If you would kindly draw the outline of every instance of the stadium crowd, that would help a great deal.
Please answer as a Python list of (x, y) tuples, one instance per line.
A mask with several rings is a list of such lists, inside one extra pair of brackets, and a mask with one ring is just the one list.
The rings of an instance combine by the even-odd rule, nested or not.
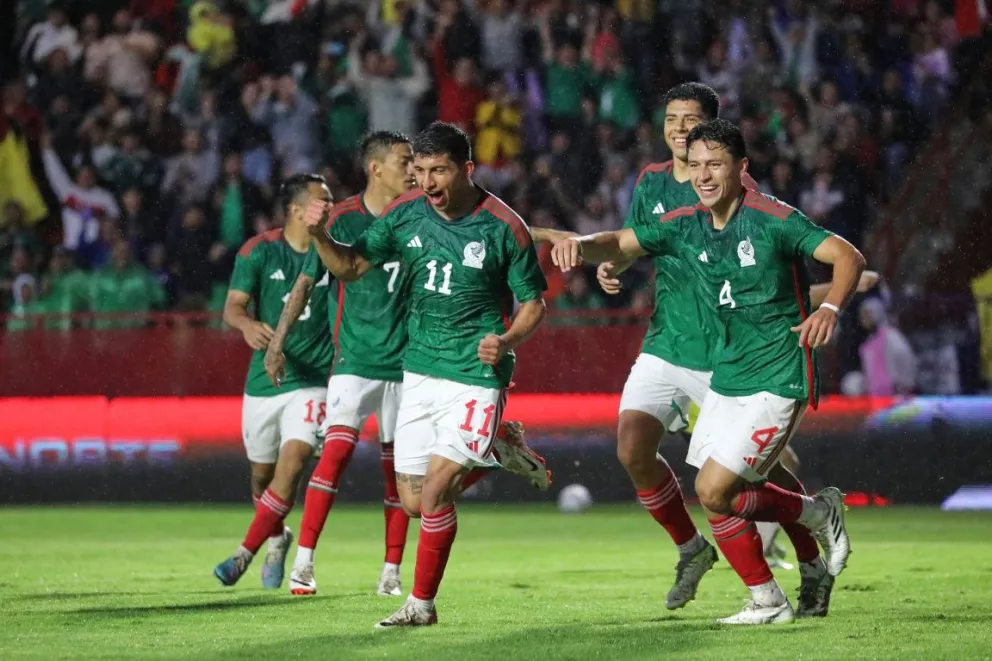
[[(609, 2), (498, 0), (335, 1), (311, 0), (143, 0), (95, 2), (33, 0), (19, 3), (9, 57), (4, 56), (0, 147), (0, 296), (9, 331), (26, 328), (40, 314), (48, 327), (71, 327), (64, 313), (220, 310), (236, 250), (247, 238), (283, 222), (274, 194), (282, 177), (305, 171), (323, 172), (339, 199), (362, 188), (353, 152), (366, 129), (394, 129), (412, 134), (435, 118), (455, 123), (474, 136), (478, 181), (504, 198), (532, 224), (587, 232), (620, 227), (636, 180), (645, 163), (668, 159), (661, 133), (664, 112), (657, 102), (668, 86), (697, 79), (719, 91), (723, 116), (740, 124), (748, 143), (751, 173), (765, 191), (803, 209), (811, 218), (860, 245), (877, 212), (898, 188), (903, 170), (938, 122), (966, 60), (950, 1), (859, 2), (618, 0)], [(621, 297), (602, 297), (588, 271), (562, 278), (548, 269), (554, 310), (645, 309), (652, 305), (650, 273), (634, 270)], [(593, 315), (558, 315), (558, 323), (603, 323)], [(117, 318), (97, 321), (109, 327), (142, 322)]]

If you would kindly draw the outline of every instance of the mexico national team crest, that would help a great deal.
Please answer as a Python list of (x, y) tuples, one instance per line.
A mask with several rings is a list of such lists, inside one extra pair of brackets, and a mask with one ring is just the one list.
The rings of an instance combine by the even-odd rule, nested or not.
[(472, 242), (465, 245), (463, 256), (464, 256), (462, 264), (465, 266), (477, 269), (482, 269), (486, 253), (484, 243), (480, 242)]
[(747, 238), (739, 243), (737, 251), (741, 267), (753, 266), (756, 262), (755, 261), (754, 249), (748, 238)]

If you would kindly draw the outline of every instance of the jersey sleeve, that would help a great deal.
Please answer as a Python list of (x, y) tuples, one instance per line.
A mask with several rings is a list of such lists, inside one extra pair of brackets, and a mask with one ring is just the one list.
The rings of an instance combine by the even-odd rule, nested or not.
[(513, 231), (508, 231), (506, 242), (510, 261), (508, 271), (508, 284), (516, 299), (521, 303), (539, 299), (547, 289), (547, 281), (541, 268), (535, 248), (529, 240), (525, 246), (520, 246)]
[(246, 254), (240, 253), (236, 256), (233, 272), (231, 278), (229, 289), (243, 292), (250, 295), (256, 295), (260, 280), (259, 275), (261, 271), (261, 251), (257, 249)]
[(818, 225), (798, 210), (792, 212), (783, 222), (777, 223), (779, 244), (782, 250), (789, 255), (796, 255), (806, 257), (812, 257), (813, 253), (822, 242), (835, 235)]
[(639, 183), (634, 189), (630, 206), (626, 217), (623, 224), (623, 228), (631, 228), (642, 225), (647, 225), (650, 218), (647, 207), (646, 187)]
[(352, 247), (361, 256), (377, 267), (397, 257), (398, 251), (393, 223), (395, 218), (392, 212), (387, 214), (375, 220), (355, 241)]
[(672, 254), (674, 251), (679, 230), (678, 221), (671, 221), (667, 222), (657, 222), (647, 225), (638, 225), (631, 228), (642, 249), (650, 256), (658, 256)]
[(301, 274), (309, 277), (315, 281), (320, 279), (326, 269), (321, 261), (315, 245), (312, 242), (306, 256), (301, 270)]

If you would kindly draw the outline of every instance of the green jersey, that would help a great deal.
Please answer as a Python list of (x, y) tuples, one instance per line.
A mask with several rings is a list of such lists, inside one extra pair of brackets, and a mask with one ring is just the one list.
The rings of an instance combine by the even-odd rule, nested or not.
[[(245, 385), (245, 394), (253, 396), (274, 396), (305, 387), (325, 387), (331, 370), (334, 354), (334, 345), (328, 322), (328, 291), (331, 286), (330, 275), (325, 271), (317, 283), (305, 309), (288, 333), (283, 347), (286, 358), (285, 374), (279, 389), (272, 385), (264, 369), (264, 350), (255, 351), (251, 359)], [(248, 294), (254, 302), (257, 319), (275, 329), (292, 288), (303, 268), (307, 253), (298, 253), (285, 241), (281, 228), (258, 235), (244, 243), (236, 258), (229, 288)]]
[[(337, 303), (332, 324), (335, 329), (337, 352), (334, 367), (334, 374), (349, 374), (376, 380), (401, 381), (403, 353), (407, 342), (407, 303), (405, 283), (407, 272), (399, 260), (385, 262), (356, 282), (340, 283), (336, 290)], [(360, 194), (333, 205), (325, 229), (329, 238), (346, 245), (352, 245), (376, 218), (365, 206)], [(323, 267), (315, 248), (311, 247), (303, 272), (317, 280)]]
[(633, 228), (640, 244), (650, 255), (665, 254), (677, 256), (692, 275), (688, 281), (702, 301), (715, 311), (718, 324), (711, 390), (727, 396), (743, 396), (765, 392), (792, 399), (807, 399), (815, 406), (819, 389), (815, 360), (812, 351), (798, 346), (797, 335), (790, 330), (805, 318), (809, 309), (809, 281), (804, 262), (831, 233), (819, 227), (794, 208), (754, 190), (747, 190), (734, 216), (722, 231), (713, 228), (709, 211), (700, 206), (679, 209), (664, 215), (659, 223)]
[(509, 351), (495, 368), (482, 363), (477, 356), (479, 341), (489, 334), (499, 334), (505, 331), (514, 296), (522, 303), (540, 298), (547, 287), (528, 229), (520, 217), (499, 199), (485, 192), (479, 204), (466, 216), (450, 221), (438, 215), (421, 191), (412, 191), (394, 201), (354, 244), (355, 250), (378, 268), (399, 259), (408, 271), (408, 342), (403, 362), (406, 371), (465, 384), (500, 389), (509, 385), (515, 361), (513, 353)]
[[(691, 271), (676, 255), (660, 254), (654, 258), (656, 276), (654, 309), (642, 347), (642, 352), (658, 357), (670, 363), (693, 370), (711, 370), (716, 333), (712, 311), (697, 297), (693, 288), (686, 285), (692, 275)], [(697, 205), (698, 198), (690, 182), (677, 182), (672, 173), (673, 161), (649, 164), (641, 173), (636, 184), (630, 209), (624, 224), (625, 228), (647, 227), (656, 225), (665, 213), (673, 209)]]

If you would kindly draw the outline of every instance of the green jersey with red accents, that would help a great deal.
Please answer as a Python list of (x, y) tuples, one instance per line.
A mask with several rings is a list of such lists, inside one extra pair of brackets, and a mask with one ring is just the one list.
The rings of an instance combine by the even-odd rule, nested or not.
[(487, 335), (504, 333), (514, 297), (521, 303), (539, 299), (547, 287), (527, 226), (515, 212), (499, 199), (480, 189), (480, 201), (468, 215), (449, 221), (438, 214), (421, 191), (412, 191), (394, 201), (354, 244), (354, 249), (378, 268), (398, 259), (408, 271), (408, 342), (403, 363), (403, 370), (465, 384), (496, 388), (508, 387), (516, 359), (511, 351), (495, 367), (483, 364), (477, 356), (479, 341)]
[[(334, 374), (348, 374), (375, 380), (401, 381), (403, 355), (407, 342), (407, 318), (408, 304), (406, 292), (407, 269), (398, 258), (381, 264), (358, 281), (338, 284), (335, 290), (336, 306), (332, 313), (337, 352), (334, 367)], [(372, 224), (376, 218), (365, 205), (361, 193), (334, 205), (330, 210), (324, 229), (328, 236), (339, 243), (351, 246)], [(324, 268), (315, 249), (312, 246), (303, 271), (316, 280)]]
[[(328, 322), (329, 296), (332, 280), (325, 270), (318, 280), (305, 309), (287, 335), (283, 349), (286, 357), (285, 374), (279, 389), (272, 385), (264, 369), (264, 350), (254, 351), (250, 363), (245, 386), (245, 393), (252, 396), (273, 396), (301, 388), (326, 386), (333, 362), (334, 345)], [(307, 253), (296, 252), (285, 239), (282, 229), (275, 229), (256, 236), (243, 245), (236, 257), (229, 288), (249, 295), (254, 303), (256, 318), (275, 329), (291, 290), (303, 268)]]
[(735, 214), (721, 231), (713, 227), (710, 212), (699, 205), (669, 212), (652, 225), (633, 228), (642, 248), (652, 255), (670, 255), (679, 259), (689, 275), (685, 285), (714, 312), (718, 323), (711, 389), (726, 396), (743, 396), (766, 392), (792, 399), (808, 399), (815, 407), (819, 386), (814, 352), (798, 345), (798, 336), (789, 329), (802, 323), (809, 311), (809, 279), (804, 262), (831, 233), (813, 223), (804, 214), (772, 197), (747, 189)]

